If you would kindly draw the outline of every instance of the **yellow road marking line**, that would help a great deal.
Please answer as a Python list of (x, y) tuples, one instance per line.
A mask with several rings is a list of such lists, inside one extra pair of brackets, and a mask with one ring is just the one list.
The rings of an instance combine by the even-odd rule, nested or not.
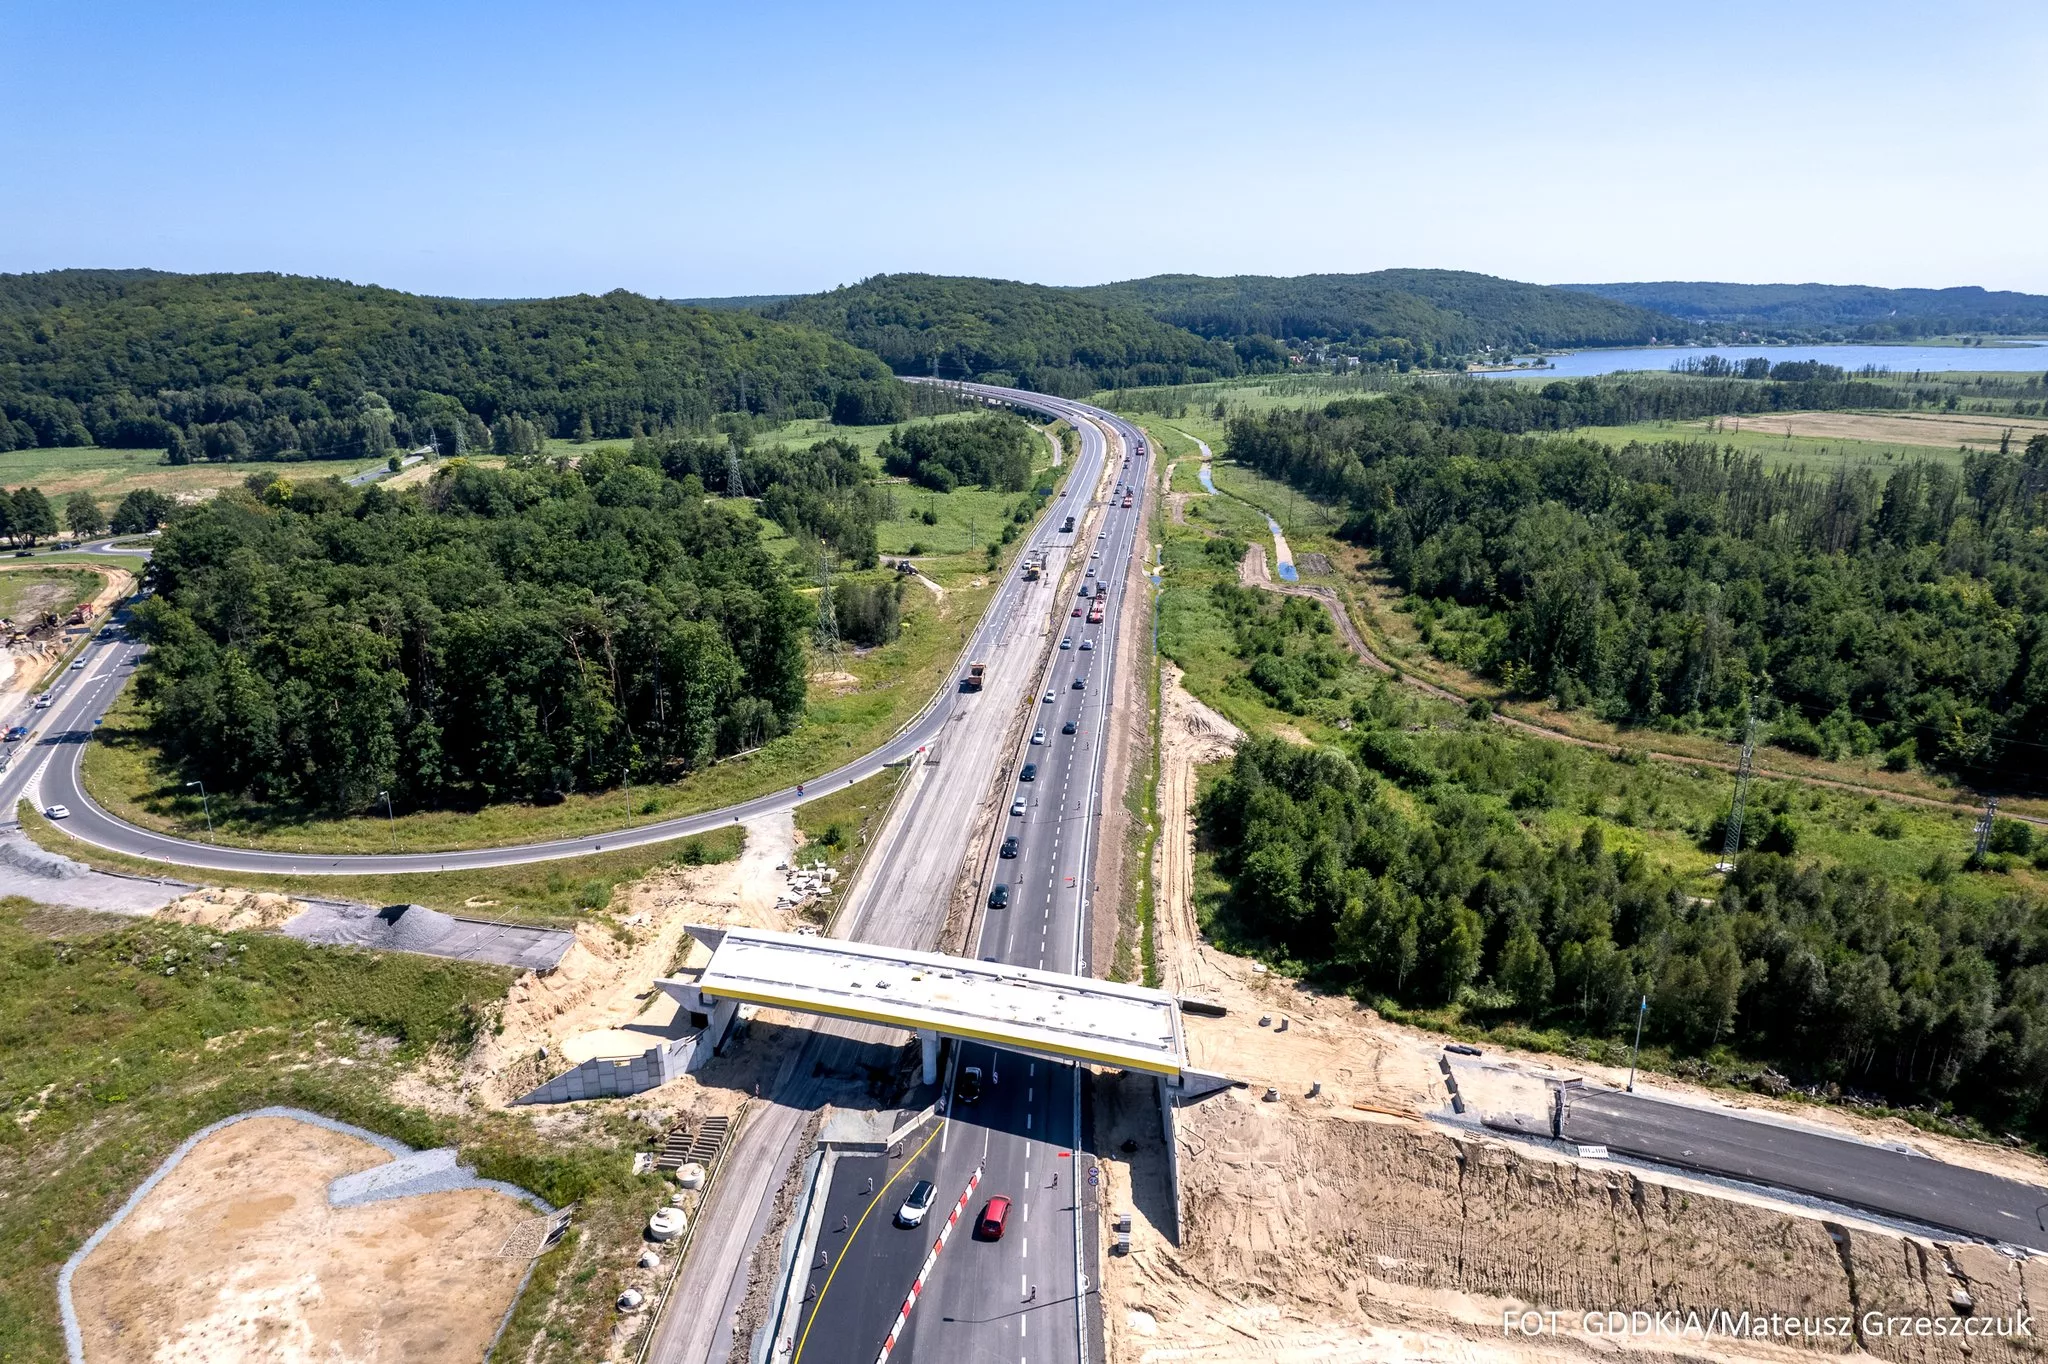
[(811, 1312), (792, 1358), (791, 1364), (799, 1364), (809, 1332), (823, 1306), (839, 1265), (844, 1262), (869, 1214), (884, 1202), (884, 1196), (892, 1185), (908, 1170), (945, 1128), (949, 1119), (941, 1121), (927, 1139), (877, 1191), (850, 1233), (840, 1255), (836, 1258)]

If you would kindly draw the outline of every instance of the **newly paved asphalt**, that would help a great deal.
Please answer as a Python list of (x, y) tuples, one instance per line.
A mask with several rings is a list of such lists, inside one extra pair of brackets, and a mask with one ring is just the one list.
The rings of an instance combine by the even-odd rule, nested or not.
[(1613, 1153), (1791, 1191), (1949, 1231), (2048, 1252), (2048, 1189), (1909, 1153), (1826, 1135), (1809, 1129), (1602, 1088), (1567, 1086), (1558, 1136), (1574, 1143), (1606, 1146)]

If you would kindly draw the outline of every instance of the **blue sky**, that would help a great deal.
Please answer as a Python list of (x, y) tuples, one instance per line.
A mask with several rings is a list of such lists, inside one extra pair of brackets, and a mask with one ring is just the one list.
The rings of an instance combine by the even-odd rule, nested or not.
[(0, 272), (78, 265), (301, 272), (462, 296), (524, 296), (625, 287), (666, 297), (810, 290), (898, 269), (1082, 284), (1168, 271), (1283, 274), (1436, 265), (1546, 282), (1667, 278), (1978, 285), (2048, 291), (2048, 6), (1951, 4), (973, 5), (376, 3), (160, 4), (9, 0), (0, 16)]

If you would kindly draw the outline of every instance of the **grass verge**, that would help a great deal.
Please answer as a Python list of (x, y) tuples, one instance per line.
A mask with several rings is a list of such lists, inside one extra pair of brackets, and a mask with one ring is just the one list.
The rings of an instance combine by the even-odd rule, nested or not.
[(616, 885), (642, 878), (661, 866), (720, 863), (737, 857), (744, 844), (744, 830), (731, 826), (671, 842), (577, 858), (496, 868), (373, 876), (310, 876), (210, 873), (106, 851), (72, 838), (24, 803), (17, 810), (24, 831), (37, 845), (103, 870), (123, 874), (232, 885), (247, 889), (350, 898), (374, 904), (419, 903), (442, 911), (561, 925), (606, 905)]

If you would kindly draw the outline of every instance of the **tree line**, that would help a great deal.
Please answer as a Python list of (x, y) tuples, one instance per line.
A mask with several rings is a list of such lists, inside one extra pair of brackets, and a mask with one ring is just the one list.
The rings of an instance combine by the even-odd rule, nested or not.
[(1486, 405), (1509, 429), (1479, 424), (1464, 392), (1419, 392), (1234, 418), (1228, 448), (1239, 462), (1349, 505), (1345, 534), (1373, 547), (1401, 586), (1419, 601), (1440, 654), (1493, 675), (1516, 692), (1592, 708), (1613, 721), (1741, 728), (1753, 704), (1791, 746), (1829, 744), (1965, 771), (1980, 778), (2035, 787), (2048, 763), (2048, 438), (2037, 436), (2022, 450), (1967, 455), (1959, 467), (1931, 461), (1812, 474), (1697, 442), (1633, 443), (1620, 450), (1585, 438), (1513, 434), (1552, 407), (1607, 402), (1576, 385), (1556, 403), (1532, 394)]
[(441, 454), (533, 452), (547, 437), (626, 438), (638, 433), (706, 427), (718, 413), (756, 413), (778, 420), (815, 417), (853, 424), (882, 424), (908, 416), (908, 395), (881, 361), (814, 329), (770, 322), (750, 313), (686, 309), (625, 292), (494, 304), (429, 298), (344, 282), (267, 274), (185, 276), (146, 271), (82, 271), (0, 276), (0, 449), (85, 445), (165, 449), (175, 461), (379, 458), (393, 450), (433, 444)]

